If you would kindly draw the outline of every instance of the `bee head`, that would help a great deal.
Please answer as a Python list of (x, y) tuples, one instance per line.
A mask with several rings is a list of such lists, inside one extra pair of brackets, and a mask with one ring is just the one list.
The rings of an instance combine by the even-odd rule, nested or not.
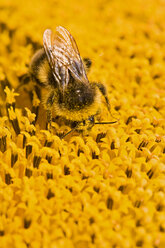
[(76, 129), (78, 132), (82, 132), (86, 130), (90, 130), (94, 125), (95, 124), (95, 120), (94, 116), (90, 116), (89, 118), (88, 116), (88, 119), (80, 121), (74, 121), (70, 122), (70, 125), (72, 129)]
[(90, 85), (91, 84), (87, 84), (80, 82), (75, 82), (73, 83), (68, 85), (67, 89), (64, 92), (62, 102), (67, 109), (70, 110), (80, 110), (87, 106), (91, 105), (93, 103), (95, 95), (95, 88)]

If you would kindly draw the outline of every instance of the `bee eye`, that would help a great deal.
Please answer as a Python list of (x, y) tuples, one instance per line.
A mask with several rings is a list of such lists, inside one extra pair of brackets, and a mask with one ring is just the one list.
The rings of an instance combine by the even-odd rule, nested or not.
[(92, 123), (94, 123), (94, 116), (91, 116), (87, 119)]

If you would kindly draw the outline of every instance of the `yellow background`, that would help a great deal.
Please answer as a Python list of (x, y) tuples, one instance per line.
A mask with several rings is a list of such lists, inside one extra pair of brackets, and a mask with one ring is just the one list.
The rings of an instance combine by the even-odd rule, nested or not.
[[(15, 248), (61, 248), (65, 247), (86, 248), (123, 248), (144, 247), (165, 248), (165, 131), (165, 17), (165, 0), (120, 0), (48, 1), (6, 1), (0, 0), (0, 79), (1, 85), (0, 112), (1, 116), (0, 121), (0, 248), (10, 247)], [(114, 125), (102, 125), (93, 127), (91, 131), (83, 134), (74, 133), (61, 141), (56, 135), (44, 130), (45, 116), (41, 118), (37, 125), (33, 126), (34, 115), (24, 107), (29, 107), (29, 100), (26, 94), (20, 102), (18, 95), (17, 109), (13, 108), (16, 96), (12, 89), (19, 85), (21, 77), (28, 72), (28, 68), (31, 58), (38, 47), (42, 46), (42, 38), (44, 30), (49, 27), (54, 31), (57, 25), (62, 25), (70, 31), (77, 43), (82, 57), (89, 57), (93, 63), (89, 75), (89, 80), (103, 82), (107, 88), (113, 115), (120, 118), (119, 122)], [(102, 110), (98, 119), (102, 121), (113, 121), (103, 101)], [(68, 126), (59, 126), (54, 123), (54, 127), (61, 132), (69, 130)], [(18, 124), (15, 132), (12, 123)], [(6, 112), (6, 103), (8, 107), (9, 119)], [(5, 86), (11, 87), (6, 89), (4, 94)], [(51, 142), (50, 148), (47, 142)]]

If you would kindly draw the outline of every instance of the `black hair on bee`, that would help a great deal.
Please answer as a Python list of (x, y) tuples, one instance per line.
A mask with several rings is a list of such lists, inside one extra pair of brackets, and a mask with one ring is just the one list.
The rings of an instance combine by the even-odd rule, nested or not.
[[(32, 80), (36, 82), (37, 85), (46, 88), (48, 93), (44, 97), (43, 103), (47, 111), (47, 125), (50, 130), (51, 126), (52, 118), (52, 113), (63, 118), (70, 122), (70, 123), (73, 128), (67, 133), (63, 137), (75, 130), (81, 129), (81, 126), (86, 125), (89, 130), (94, 124), (111, 124), (117, 122), (95, 122), (95, 117), (99, 112), (101, 101), (101, 94), (104, 96), (108, 110), (110, 111), (110, 104), (108, 98), (106, 89), (104, 85), (100, 83), (93, 83), (88, 80), (83, 62), (82, 62), (76, 42), (68, 30), (61, 26), (57, 26), (55, 34), (49, 29), (45, 30), (43, 37), (43, 48), (37, 51), (33, 57), (30, 64), (30, 73)], [(84, 60), (88, 68), (91, 66), (91, 62), (88, 58)]]

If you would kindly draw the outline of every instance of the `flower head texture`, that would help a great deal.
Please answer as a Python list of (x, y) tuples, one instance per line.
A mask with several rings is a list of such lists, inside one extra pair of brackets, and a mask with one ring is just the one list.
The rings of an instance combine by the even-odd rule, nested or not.
[[(136, 247), (153, 248), (165, 248), (165, 242), (165, 17), (165, 4), (163, 0), (116, 0), (106, 1), (102, 0), (80, 1), (30, 0), (25, 2), (20, 0), (0, 0), (0, 203), (0, 248), (132, 248)], [(94, 125), (91, 130), (71, 133), (61, 140), (60, 135), (69, 132), (70, 128), (66, 123), (53, 121), (51, 132), (46, 129), (46, 112), (34, 91), (33, 86), (26, 77), (29, 71), (29, 64), (34, 53), (43, 46), (43, 33), (48, 28), (55, 30), (58, 25), (66, 27), (76, 40), (82, 58), (89, 57), (93, 63), (88, 74), (89, 82), (101, 82), (106, 86), (113, 116), (119, 119), (114, 125)], [(114, 121), (108, 110), (102, 98), (101, 110), (96, 118), (97, 122)], [(39, 117), (36, 122), (36, 111)], [(31, 91), (34, 97), (31, 99)]]

